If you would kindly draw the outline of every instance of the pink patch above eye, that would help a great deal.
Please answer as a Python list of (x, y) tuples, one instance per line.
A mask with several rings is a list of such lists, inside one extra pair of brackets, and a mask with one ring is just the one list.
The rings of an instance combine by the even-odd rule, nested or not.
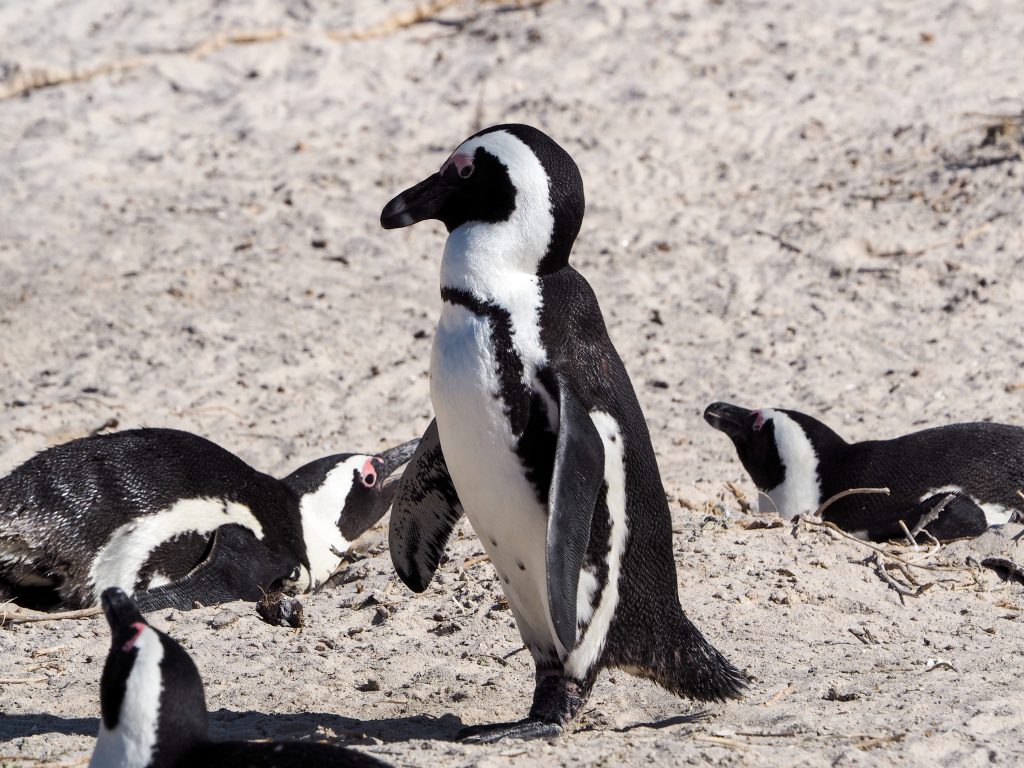
[(461, 154), (454, 154), (441, 166), (440, 173), (443, 175), (453, 164), (459, 176), (465, 179), (473, 173), (474, 166), (472, 157)]
[(373, 464), (372, 459), (367, 459), (364, 464), (361, 470), (361, 475), (362, 483), (367, 487), (371, 487), (375, 484), (377, 472)]
[(756, 417), (752, 427), (755, 432), (761, 430), (765, 423), (763, 412), (759, 410), (754, 413), (756, 413)]
[(148, 626), (141, 622), (136, 622), (131, 625), (136, 630), (134, 635), (121, 647), (123, 651), (127, 652), (134, 648), (142, 634)]

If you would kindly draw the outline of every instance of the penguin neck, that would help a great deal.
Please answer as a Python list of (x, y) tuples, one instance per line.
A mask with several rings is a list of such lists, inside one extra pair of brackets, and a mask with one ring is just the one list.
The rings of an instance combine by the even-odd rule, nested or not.
[(514, 302), (517, 294), (539, 294), (539, 279), (537, 272), (546, 252), (549, 230), (542, 233), (535, 231), (518, 232), (514, 227), (515, 215), (507, 221), (497, 223), (469, 222), (453, 230), (446, 241), (441, 266), (441, 288), (468, 291), (482, 299), (506, 305), (502, 298), (507, 297)]
[(443, 301), (439, 330), (441, 335), (461, 327), (466, 320), (465, 309), (473, 316), (487, 318), (491, 326), (491, 343), (499, 348), (497, 354), (517, 356), (522, 367), (522, 384), (529, 386), (536, 371), (546, 363), (547, 355), (541, 339), (541, 314), (543, 303), (542, 278), (534, 272), (544, 254), (544, 247), (511, 237), (505, 226), (507, 222), (492, 224), (473, 222), (453, 230), (446, 243), (441, 270), (441, 293)]

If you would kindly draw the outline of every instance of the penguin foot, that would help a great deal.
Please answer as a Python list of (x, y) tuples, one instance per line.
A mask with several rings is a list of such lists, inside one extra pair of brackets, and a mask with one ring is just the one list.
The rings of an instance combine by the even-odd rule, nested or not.
[(515, 739), (526, 740), (557, 737), (563, 733), (563, 727), (554, 723), (548, 723), (532, 718), (528, 718), (523, 720), (512, 722), (472, 726), (465, 728), (458, 732), (456, 738), (466, 744), (486, 744), (495, 743), (504, 739)]

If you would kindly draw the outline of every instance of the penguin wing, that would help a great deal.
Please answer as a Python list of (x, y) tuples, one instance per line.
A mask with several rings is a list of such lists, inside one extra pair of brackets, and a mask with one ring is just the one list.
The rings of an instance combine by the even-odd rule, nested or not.
[(165, 608), (192, 609), (195, 603), (210, 605), (237, 600), (258, 600), (277, 581), (290, 577), (298, 563), (270, 549), (248, 528), (234, 523), (218, 527), (213, 534), (211, 546), (206, 558), (184, 577), (172, 583), (133, 594), (133, 599), (141, 612), (146, 612)]
[(565, 378), (556, 374), (559, 400), (559, 427), (552, 480), (549, 494), (546, 548), (547, 582), (549, 606), (553, 623), (560, 642), (567, 649), (574, 648), (576, 640), (578, 582), (590, 538), (591, 524), (598, 495), (604, 479), (604, 445), (587, 409), (569, 387)]
[(985, 511), (971, 498), (961, 492), (936, 494), (924, 500), (908, 514), (902, 516), (906, 524), (912, 531), (920, 528), (942, 541), (978, 536), (989, 528)]
[(393, 563), (400, 578), (414, 592), (422, 592), (429, 584), (438, 566), (446, 544), (456, 524), (463, 514), (463, 509), (451, 479), (441, 448), (435, 419), (430, 423), (404, 473), (392, 507), (389, 528), (389, 546)]

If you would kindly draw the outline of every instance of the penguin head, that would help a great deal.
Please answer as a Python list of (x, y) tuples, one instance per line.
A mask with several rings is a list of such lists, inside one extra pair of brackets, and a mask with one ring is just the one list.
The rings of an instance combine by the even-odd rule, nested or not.
[(568, 263), (571, 247), (581, 226), (585, 205), (582, 177), (571, 156), (543, 132), (528, 125), (506, 124), (485, 129), (465, 140), (435, 173), (389, 201), (380, 217), (384, 229), (404, 227), (430, 218), (441, 221), (452, 236), (466, 241), (464, 245), (486, 254), (485, 258), (500, 261), (499, 267), (541, 275), (557, 271)]
[(819, 468), (821, 457), (846, 443), (821, 422), (798, 412), (779, 409), (750, 410), (726, 403), (709, 404), (704, 413), (704, 418), (713, 427), (723, 432), (732, 440), (742, 464), (759, 490), (759, 508), (766, 506), (764, 511), (776, 512), (787, 521), (801, 514), (813, 514), (821, 504)]
[(165, 634), (148, 625), (128, 595), (113, 586), (102, 593), (101, 603), (111, 631), (112, 641), (101, 679), (101, 720), (100, 729), (90, 766), (114, 765), (137, 768), (175, 765), (179, 756), (192, 747), (208, 740), (208, 718), (201, 679), (195, 664), (181, 646)]
[(398, 488), (400, 476), (394, 473), (409, 461), (420, 441), (416, 439), (377, 454), (337, 454), (310, 462), (282, 480), (298, 498), (308, 569), (293, 586), (298, 589), (310, 590), (318, 586), (333, 574), (350, 545), (386, 513)]

